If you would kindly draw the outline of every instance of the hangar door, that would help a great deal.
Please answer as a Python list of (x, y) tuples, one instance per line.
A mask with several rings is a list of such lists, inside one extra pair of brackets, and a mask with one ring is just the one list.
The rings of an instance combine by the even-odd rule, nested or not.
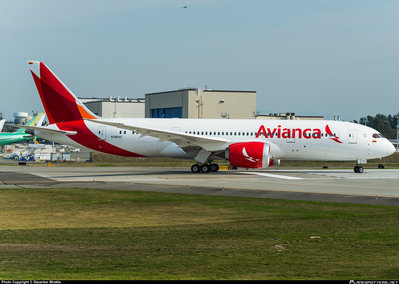
[(182, 107), (176, 107), (172, 108), (162, 108), (152, 109), (151, 112), (151, 117), (154, 118), (182, 118)]

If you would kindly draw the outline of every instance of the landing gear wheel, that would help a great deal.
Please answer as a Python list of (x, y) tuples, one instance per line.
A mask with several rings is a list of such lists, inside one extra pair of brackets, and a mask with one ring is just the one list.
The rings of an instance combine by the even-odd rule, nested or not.
[(358, 165), (357, 164), (354, 168), (354, 172), (357, 173), (363, 173), (364, 172), (364, 168), (362, 166)]
[(210, 172), (211, 168), (209, 164), (204, 164), (203, 166), (202, 164), (201, 172), (206, 173)]
[(219, 165), (217, 164), (211, 164), (210, 167), (210, 171), (213, 172), (217, 172), (219, 169)]
[(192, 164), (191, 170), (193, 173), (197, 173), (201, 172), (201, 166), (198, 164), (194, 164), (193, 166)]

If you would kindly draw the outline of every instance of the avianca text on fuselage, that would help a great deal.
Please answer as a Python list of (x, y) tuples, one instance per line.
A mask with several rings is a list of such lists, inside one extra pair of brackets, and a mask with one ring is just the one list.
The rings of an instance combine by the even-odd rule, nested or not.
[[(288, 138), (321, 139), (322, 135), (321, 129), (315, 128), (312, 129), (310, 128), (303, 129), (299, 128), (284, 128), (280, 125), (276, 128), (270, 129), (272, 128), (266, 128), (262, 124), (257, 131), (256, 138), (263, 136), (267, 138), (277, 138), (288, 139)], [(328, 135), (335, 138), (329, 138), (339, 143), (343, 143), (339, 139), (339, 137), (336, 137), (331, 131), (327, 124), (325, 130)]]

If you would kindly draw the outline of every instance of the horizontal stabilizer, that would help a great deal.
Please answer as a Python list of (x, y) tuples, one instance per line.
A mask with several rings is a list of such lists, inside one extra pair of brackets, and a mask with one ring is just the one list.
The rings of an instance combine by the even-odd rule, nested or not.
[(57, 129), (53, 129), (48, 127), (30, 126), (24, 125), (25, 126), (17, 125), (10, 125), (13, 127), (23, 128), (27, 130), (26, 133), (36, 136), (40, 136), (39, 132), (40, 133), (45, 134), (57, 134), (72, 135), (76, 135), (77, 133), (77, 131), (66, 131)]

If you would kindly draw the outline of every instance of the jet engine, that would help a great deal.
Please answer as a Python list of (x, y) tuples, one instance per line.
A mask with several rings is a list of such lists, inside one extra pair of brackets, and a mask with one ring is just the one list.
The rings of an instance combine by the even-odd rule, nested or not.
[(255, 142), (242, 142), (231, 144), (227, 150), (226, 149), (225, 157), (229, 160), (232, 167), (257, 168), (265, 168), (269, 167), (271, 161), (270, 158), (270, 145), (266, 143), (253, 141)]

